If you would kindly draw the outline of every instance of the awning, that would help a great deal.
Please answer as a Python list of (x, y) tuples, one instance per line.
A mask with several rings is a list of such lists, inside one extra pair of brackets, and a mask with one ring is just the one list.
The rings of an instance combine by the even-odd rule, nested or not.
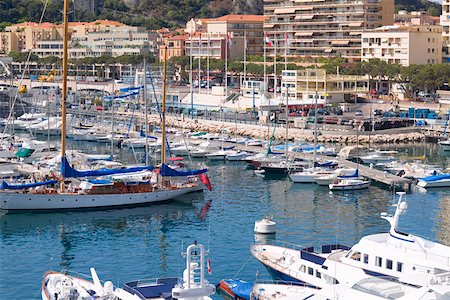
[(330, 43), (333, 45), (348, 45), (350, 41), (348, 40), (335, 40)]
[(304, 36), (302, 37), (307, 36), (313, 36), (314, 32), (298, 32), (293, 35), (298, 36)]
[(362, 22), (352, 22), (348, 23), (348, 26), (351, 27), (358, 27), (362, 25), (364, 23)]
[(296, 8), (277, 8), (274, 10), (274, 14), (291, 14), (295, 13)]
[(328, 48), (323, 51), (326, 53), (331, 53), (333, 50), (330, 48)]
[(276, 25), (274, 24), (265, 24), (264, 23), (263, 28), (272, 28)]
[(349, 35), (361, 35), (362, 33), (363, 32), (359, 32), (353, 31), (354, 32), (349, 32)]
[(298, 20), (306, 20), (313, 19), (314, 17), (314, 15), (298, 15), (300, 16), (296, 16), (295, 19)]
[(298, 6), (300, 7), (296, 7), (296, 10), (302, 11), (306, 11), (313, 10), (313, 6)]

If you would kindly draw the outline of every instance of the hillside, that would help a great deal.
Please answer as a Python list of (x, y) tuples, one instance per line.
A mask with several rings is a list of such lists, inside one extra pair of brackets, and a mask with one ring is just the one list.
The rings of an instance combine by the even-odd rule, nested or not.
[[(164, 27), (175, 27), (184, 26), (187, 20), (193, 17), (218, 17), (229, 13), (244, 14), (263, 14), (263, 0), (74, 0), (77, 4), (70, 10), (74, 12), (69, 16), (72, 21), (92, 21), (96, 19), (107, 19), (120, 21), (129, 25), (144, 26), (151, 30)], [(0, 0), (0, 31), (7, 23), (3, 22), (17, 23), (24, 21), (39, 21), (45, 0)], [(439, 4), (423, 0), (396, 0), (396, 10), (404, 9), (409, 10), (427, 10), (434, 15), (440, 14), (441, 8)], [(54, 22), (61, 22), (62, 0), (50, 0), (43, 21)], [(92, 3), (95, 8), (94, 11), (83, 11), (79, 9), (80, 3)]]

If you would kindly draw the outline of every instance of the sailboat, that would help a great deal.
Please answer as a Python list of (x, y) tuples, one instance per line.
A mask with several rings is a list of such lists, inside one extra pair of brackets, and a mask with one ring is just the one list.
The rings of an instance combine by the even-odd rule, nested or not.
[[(167, 47), (164, 47), (165, 54), (162, 105), (162, 137), (161, 166), (157, 172), (152, 172), (154, 168), (150, 166), (136, 167), (120, 169), (76, 170), (70, 165), (66, 156), (66, 107), (67, 85), (68, 45), (68, 0), (64, 0), (64, 35), (62, 88), (61, 165), (61, 177), (52, 174), (51, 179), (40, 182), (23, 182), (16, 184), (1, 182), (0, 187), (0, 210), (14, 211), (31, 210), (88, 209), (139, 205), (167, 201), (185, 194), (203, 189), (199, 179), (209, 184), (209, 180), (205, 181), (207, 169), (182, 171), (172, 169), (165, 163), (165, 112), (166, 79), (167, 57)], [(127, 176), (115, 177), (119, 174), (133, 174), (132, 180), (127, 180)], [(175, 176), (185, 180), (174, 181)]]

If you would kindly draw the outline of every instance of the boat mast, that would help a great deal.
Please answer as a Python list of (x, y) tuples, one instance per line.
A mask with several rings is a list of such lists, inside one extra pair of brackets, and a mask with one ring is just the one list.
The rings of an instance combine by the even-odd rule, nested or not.
[(145, 105), (145, 155), (145, 163), (147, 167), (149, 164), (149, 157), (148, 152), (149, 154), (148, 135), (148, 107), (147, 86), (147, 79), (146, 81), (147, 76), (146, 75), (147, 71), (146, 58), (144, 57), (143, 65), (144, 71), (143, 89), (143, 93)]
[(313, 169), (315, 168), (317, 152), (317, 119), (318, 99), (318, 84), (317, 67), (315, 70), (316, 82), (316, 86), (315, 95), (314, 100), (315, 98), (314, 111), (314, 143), (313, 162)]
[[(64, 0), (64, 8), (63, 12), (64, 16), (64, 24), (63, 47), (63, 63), (62, 86), (62, 101), (61, 103), (62, 111), (61, 110), (62, 117), (61, 148), (61, 158), (64, 159), (66, 152), (66, 104), (67, 90), (68, 56), (68, 20), (69, 0)], [(61, 190), (64, 191), (64, 184), (61, 184)], [(62, 178), (64, 181), (64, 177), (62, 174)]]
[(165, 134), (165, 108), (166, 90), (166, 86), (167, 56), (167, 45), (165, 45), (164, 48), (164, 59), (163, 72), (162, 93), (162, 103), (161, 107), (162, 123), (162, 135), (161, 140), (162, 138), (161, 147), (161, 164), (165, 164), (165, 145), (166, 141)]

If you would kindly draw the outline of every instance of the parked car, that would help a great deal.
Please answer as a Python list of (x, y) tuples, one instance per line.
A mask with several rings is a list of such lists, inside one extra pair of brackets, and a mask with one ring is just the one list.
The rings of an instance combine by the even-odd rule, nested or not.
[(361, 110), (357, 110), (356, 112), (355, 110), (355, 116), (363, 116), (363, 114)]

